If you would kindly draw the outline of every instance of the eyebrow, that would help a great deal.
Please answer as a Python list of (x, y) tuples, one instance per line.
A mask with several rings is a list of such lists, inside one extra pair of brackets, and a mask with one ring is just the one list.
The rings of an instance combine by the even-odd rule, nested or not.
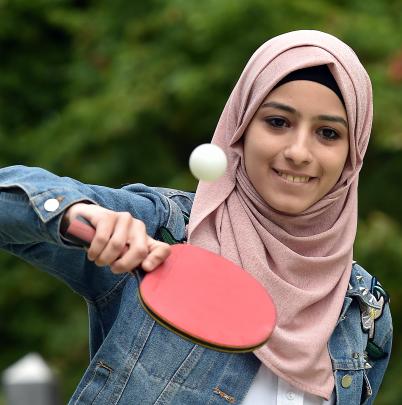
[(325, 115), (321, 115), (317, 116), (318, 121), (319, 120), (329, 121), (333, 122), (337, 122), (343, 124), (348, 130), (348, 125), (345, 119), (341, 117), (337, 116)]
[[(300, 116), (300, 114), (297, 110), (292, 107), (285, 104), (280, 103), (273, 101), (269, 101), (271, 102), (264, 103), (261, 107), (261, 108), (265, 108), (270, 107), (282, 110), (296, 115)], [(340, 123), (343, 124), (348, 130), (348, 125), (346, 120), (343, 118), (339, 116), (325, 115), (319, 115), (315, 117), (315, 118), (319, 120), (323, 120), (328, 121)]]

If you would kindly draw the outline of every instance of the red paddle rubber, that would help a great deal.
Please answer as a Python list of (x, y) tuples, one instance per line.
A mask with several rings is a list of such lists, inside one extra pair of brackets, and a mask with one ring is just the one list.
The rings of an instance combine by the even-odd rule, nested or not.
[(156, 270), (147, 274), (140, 286), (140, 295), (146, 308), (163, 324), (186, 337), (190, 337), (202, 345), (222, 351), (239, 352), (252, 351), (266, 343), (274, 328), (276, 317), (276, 312), (272, 300), (262, 285), (243, 269), (227, 259), (201, 248), (187, 244), (172, 245), (172, 253)]

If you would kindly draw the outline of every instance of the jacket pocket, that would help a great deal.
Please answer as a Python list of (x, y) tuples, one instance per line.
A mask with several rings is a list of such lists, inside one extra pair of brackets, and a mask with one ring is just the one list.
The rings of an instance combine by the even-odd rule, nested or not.
[(102, 361), (98, 361), (90, 379), (81, 392), (74, 404), (84, 404), (86, 405), (91, 404), (95, 404), (110, 377), (113, 370), (107, 364)]

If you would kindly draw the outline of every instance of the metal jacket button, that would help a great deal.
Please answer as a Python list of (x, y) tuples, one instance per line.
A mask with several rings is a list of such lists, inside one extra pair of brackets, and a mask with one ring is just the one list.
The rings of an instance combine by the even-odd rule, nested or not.
[(286, 394), (287, 399), (292, 400), (294, 400), (296, 395), (294, 392), (290, 391)]
[(347, 374), (343, 376), (341, 380), (341, 384), (343, 388), (349, 388), (351, 386), (352, 382), (352, 376), (348, 374)]
[(53, 212), (57, 210), (58, 209), (60, 204), (58, 200), (53, 198), (45, 201), (44, 205), (44, 209), (49, 212)]

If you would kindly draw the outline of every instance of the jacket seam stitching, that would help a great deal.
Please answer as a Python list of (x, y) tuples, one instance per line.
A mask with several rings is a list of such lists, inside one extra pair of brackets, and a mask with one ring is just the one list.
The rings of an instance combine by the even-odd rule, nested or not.
[(114, 294), (122, 285), (127, 279), (130, 275), (126, 274), (114, 284), (112, 288), (105, 293), (99, 297), (96, 297), (92, 299), (87, 299), (88, 302), (100, 307), (101, 307), (109, 302), (109, 300), (110, 296)]

